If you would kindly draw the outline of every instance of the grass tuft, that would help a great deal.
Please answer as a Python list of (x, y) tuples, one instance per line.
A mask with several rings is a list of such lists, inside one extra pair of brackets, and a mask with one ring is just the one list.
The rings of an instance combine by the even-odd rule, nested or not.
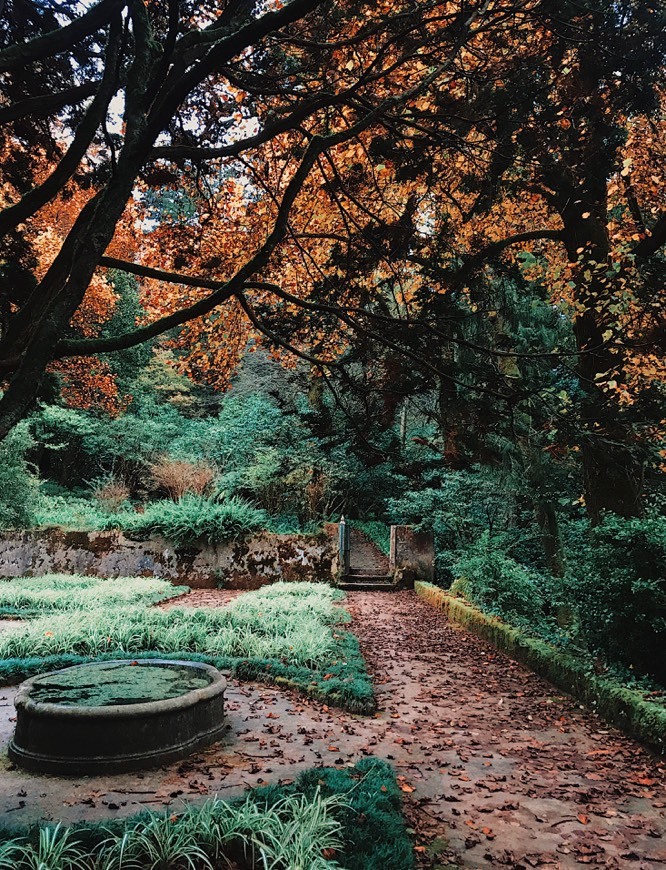
[(22, 618), (41, 616), (54, 612), (70, 611), (80, 609), (93, 610), (101, 607), (108, 608), (132, 605), (150, 605), (185, 594), (190, 590), (185, 586), (175, 586), (169, 581), (154, 577), (123, 577), (108, 579), (75, 575), (50, 574), (38, 577), (25, 577), (0, 580), (0, 616), (18, 616)]

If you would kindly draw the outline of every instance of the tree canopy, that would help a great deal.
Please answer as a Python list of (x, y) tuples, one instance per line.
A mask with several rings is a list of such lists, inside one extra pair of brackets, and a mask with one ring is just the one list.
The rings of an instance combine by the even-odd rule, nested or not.
[[(488, 0), (476, 3), (293, 0), (288, 3), (103, 0), (94, 5), (8, 0), (3, 7), (0, 58), (3, 176), (0, 372), (7, 385), (0, 403), (0, 436), (5, 434), (31, 409), (47, 371), (57, 368), (76, 385), (91, 382), (93, 401), (116, 402), (111, 355), (164, 336), (187, 374), (223, 389), (250, 338), (306, 361), (324, 382), (353, 389), (344, 364), (361, 362), (393, 414), (403, 393), (435, 384), (450, 462), (460, 461), (471, 429), (498, 428), (529, 450), (579, 451), (583, 458), (586, 506), (594, 520), (606, 509), (628, 516), (641, 514), (644, 469), (659, 467), (663, 391), (663, 247), (666, 240), (664, 81), (664, 10), (647, 0), (617, 4), (604, 0)], [(108, 327), (118, 303), (118, 273), (140, 279), (142, 309)]]

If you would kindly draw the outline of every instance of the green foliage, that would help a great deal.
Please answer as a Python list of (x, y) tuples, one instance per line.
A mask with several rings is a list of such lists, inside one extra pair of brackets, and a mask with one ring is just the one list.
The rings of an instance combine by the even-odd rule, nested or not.
[(492, 536), (504, 533), (513, 526), (512, 502), (502, 485), (502, 477), (497, 471), (476, 467), (470, 471), (437, 472), (431, 474), (431, 485), (421, 489), (413, 489), (399, 497), (389, 499), (386, 505), (391, 523), (412, 525), (418, 530), (433, 529), (437, 557), (438, 579), (449, 584), (456, 576), (452, 566), (456, 558), (476, 542), (483, 533)]
[(459, 558), (453, 567), (457, 577), (451, 588), (452, 592), (457, 593), (488, 611), (515, 620), (528, 620), (536, 624), (543, 620), (544, 612), (544, 601), (540, 590), (539, 577), (536, 573), (495, 549), (485, 532), (478, 545)]
[(37, 481), (26, 459), (26, 455), (35, 443), (30, 434), (28, 423), (22, 422), (12, 430), (0, 444), (0, 528), (14, 528), (29, 525), (32, 520), (32, 511), (37, 490)]
[[(137, 279), (132, 275), (116, 270), (109, 272), (117, 298), (116, 306), (112, 316), (101, 332), (102, 337), (112, 337), (132, 331), (146, 313), (140, 302), (140, 292)], [(152, 342), (146, 342), (127, 349), (100, 357), (108, 363), (115, 376), (121, 394), (131, 393), (141, 372), (148, 364), (152, 356)]]
[(35, 498), (32, 520), (35, 526), (57, 526), (68, 529), (87, 530), (102, 530), (108, 528), (113, 522), (111, 515), (98, 504), (90, 499), (71, 495), (53, 495), (40, 492)]
[(130, 605), (150, 605), (182, 595), (189, 591), (188, 587), (174, 585), (168, 581), (154, 577), (124, 577), (105, 579), (75, 575), (50, 574), (39, 577), (25, 577), (0, 580), (0, 616), (15, 615), (24, 618), (43, 615), (51, 612), (119, 607)]
[[(338, 860), (346, 870), (409, 870), (414, 866), (413, 849), (401, 814), (402, 796), (390, 765), (380, 759), (366, 758), (357, 764), (352, 770), (318, 769), (307, 771), (300, 776), (296, 785), (308, 795), (321, 789), (322, 797), (340, 795), (344, 800), (337, 815), (342, 825), (343, 848)], [(261, 797), (270, 803), (281, 793), (279, 788), (268, 788)]]
[(343, 620), (346, 613), (333, 605), (334, 591), (324, 584), (296, 584), (305, 587), (294, 594), (290, 584), (275, 584), (268, 593), (261, 590), (240, 596), (224, 608), (202, 609), (174, 608), (167, 610), (148, 609), (138, 606), (110, 608), (103, 606), (76, 613), (52, 614), (33, 621), (25, 627), (13, 629), (0, 635), (0, 656), (4, 658), (71, 653), (88, 656), (111, 652), (173, 651), (201, 653), (219, 656), (283, 659), (290, 664), (314, 665), (328, 657), (334, 644), (330, 627)]
[(590, 530), (588, 545), (581, 547), (572, 563), (573, 591), (585, 633), (591, 646), (596, 648), (612, 661), (619, 661), (643, 673), (655, 675), (662, 683), (666, 682), (666, 569), (666, 524), (663, 517), (653, 516), (642, 519), (626, 519), (608, 515), (600, 525)]
[(231, 497), (220, 503), (201, 496), (186, 494), (176, 502), (166, 500), (149, 503), (143, 513), (126, 514), (119, 517), (122, 530), (131, 535), (142, 538), (161, 536), (177, 547), (185, 547), (200, 544), (212, 545), (225, 542), (264, 528), (267, 522), (267, 517), (264, 511), (237, 497)]
[(366, 759), (351, 769), (318, 768), (301, 774), (292, 785), (253, 789), (247, 796), (228, 802), (213, 797), (200, 806), (189, 805), (159, 813), (145, 813), (133, 819), (96, 823), (82, 823), (67, 829), (58, 824), (24, 832), (6, 831), (0, 846), (0, 868), (59, 870), (126, 870), (150, 867), (208, 868), (228, 865), (266, 867), (276, 870), (381, 870), (412, 870), (413, 854), (402, 816), (400, 792), (389, 764), (377, 759)]

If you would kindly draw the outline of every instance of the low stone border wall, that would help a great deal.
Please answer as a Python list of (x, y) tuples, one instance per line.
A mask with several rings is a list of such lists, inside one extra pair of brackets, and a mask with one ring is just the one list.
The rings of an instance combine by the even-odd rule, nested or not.
[(87, 532), (49, 528), (45, 529), (0, 533), (0, 577), (39, 576), (49, 573), (69, 573), (105, 577), (134, 576), (156, 576), (195, 588), (253, 589), (280, 580), (291, 581), (314, 580), (332, 583), (337, 567), (337, 551), (334, 538), (324, 532), (318, 535), (279, 535), (265, 532), (215, 546), (204, 546), (191, 551), (177, 550), (166, 541), (159, 539), (138, 541), (127, 538), (118, 531)]
[(527, 666), (557, 687), (583, 702), (608, 722), (629, 735), (649, 745), (661, 754), (666, 754), (666, 707), (648, 701), (638, 692), (591, 673), (582, 662), (544, 641), (531, 637), (496, 617), (489, 616), (470, 604), (429, 583), (417, 581), (414, 590), (422, 598), (445, 613), (449, 619), (477, 636), (490, 642), (496, 647)]

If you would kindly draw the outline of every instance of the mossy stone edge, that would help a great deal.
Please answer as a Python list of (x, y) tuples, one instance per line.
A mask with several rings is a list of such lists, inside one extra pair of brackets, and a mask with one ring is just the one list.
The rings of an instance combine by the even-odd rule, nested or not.
[(532, 637), (496, 617), (487, 615), (475, 607), (430, 583), (417, 581), (414, 589), (421, 598), (444, 612), (449, 619), (477, 636), (486, 640), (516, 660), (526, 665), (557, 687), (584, 703), (605, 720), (628, 735), (647, 744), (660, 754), (666, 755), (666, 707), (647, 701), (639, 692), (589, 672), (586, 664), (546, 642)]

